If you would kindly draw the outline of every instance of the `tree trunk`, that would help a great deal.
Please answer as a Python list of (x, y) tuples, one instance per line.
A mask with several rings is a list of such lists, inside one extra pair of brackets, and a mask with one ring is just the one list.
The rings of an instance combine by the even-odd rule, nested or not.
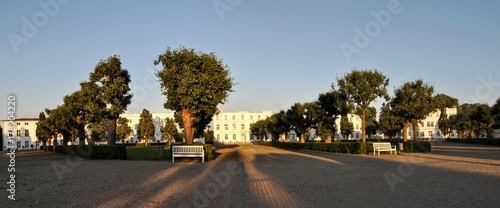
[(192, 116), (188, 109), (183, 109), (181, 112), (182, 119), (184, 127), (184, 131), (186, 142), (186, 144), (193, 144), (194, 136), (194, 129), (192, 126), (194, 118)]
[(300, 143), (305, 143), (305, 137), (304, 139), (305, 135), (304, 134), (300, 134)]
[(362, 142), (366, 142), (366, 119), (365, 121), (366, 115), (366, 109), (363, 108), (362, 111), (362, 119), (361, 117), (362, 123), (361, 129), (362, 133)]
[(109, 118), (107, 121), (108, 129), (107, 141), (107, 145), (115, 145), (116, 137), (116, 123), (117, 119), (113, 118)]
[(417, 126), (418, 128), (418, 121), (413, 121), (412, 124), (414, 141), (417, 141), (418, 139)]
[(330, 135), (328, 135), (326, 141), (325, 139), (325, 143), (331, 143), (332, 141), (332, 136)]
[(407, 121), (403, 126), (403, 142), (407, 142), (408, 138), (408, 129), (410, 122)]

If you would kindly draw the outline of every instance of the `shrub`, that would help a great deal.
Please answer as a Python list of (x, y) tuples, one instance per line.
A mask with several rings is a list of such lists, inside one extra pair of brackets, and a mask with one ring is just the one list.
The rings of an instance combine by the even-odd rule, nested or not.
[[(90, 145), (82, 146), (73, 145), (69, 146), (55, 146), (54, 148), (56, 153), (60, 153), (64, 154), (75, 155), (87, 158), (96, 159), (127, 159), (126, 147), (122, 145)], [(53, 148), (49, 147), (49, 151)]]
[[(308, 142), (304, 143), (288, 142), (274, 142), (270, 144), (275, 147), (287, 149), (308, 150), (322, 151), (329, 152), (339, 153), (356, 154), (366, 154), (373, 151), (373, 141), (363, 143), (359, 141), (351, 141), (349, 142), (336, 142), (330, 143)], [(424, 141), (419, 141), (417, 142), (411, 141), (404, 143), (404, 152), (430, 152), (431, 148), (430, 142)], [(391, 145), (397, 145), (397, 140), (393, 140)], [(254, 144), (264, 145), (268, 145), (268, 143), (259, 143)], [(382, 140), (382, 142), (388, 142), (383, 140)]]
[(467, 143), (472, 144), (476, 144), (491, 145), (500, 146), (500, 139), (484, 139), (480, 138), (472, 139), (449, 139), (451, 138), (444, 140), (447, 142)]
[(431, 143), (427, 141), (408, 141), (403, 144), (403, 152), (430, 152), (431, 150)]

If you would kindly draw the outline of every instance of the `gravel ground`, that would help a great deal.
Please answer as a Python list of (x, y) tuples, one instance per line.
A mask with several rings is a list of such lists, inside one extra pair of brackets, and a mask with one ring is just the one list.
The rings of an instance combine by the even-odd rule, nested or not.
[(500, 207), (500, 147), (436, 142), (431, 153), (419, 153), (375, 156), (369, 155), (352, 155), (305, 151), (291, 151), (256, 145), (246, 145), (222, 148), (217, 150), (222, 155), (215, 160), (202, 164), (200, 159), (191, 158), (181, 159), (174, 164), (164, 161), (138, 161), (92, 160), (74, 158), (64, 155), (34, 151), (17, 153), (15, 160), (15, 201), (8, 199), (10, 174), (7, 170), (11, 159), (6, 155), (0, 158), (0, 175), (2, 183), (0, 197), (0, 207), (203, 207), (465, 207)]

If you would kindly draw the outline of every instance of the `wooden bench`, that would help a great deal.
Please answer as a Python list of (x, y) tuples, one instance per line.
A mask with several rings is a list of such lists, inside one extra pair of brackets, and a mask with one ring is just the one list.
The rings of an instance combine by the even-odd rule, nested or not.
[(376, 152), (378, 152), (378, 156), (380, 156), (380, 152), (383, 151), (390, 151), (391, 155), (393, 150), (396, 156), (397, 155), (396, 148), (396, 146), (394, 145), (390, 146), (392, 145), (388, 142), (383, 142), (381, 143), (373, 143), (373, 154), (374, 156)]
[(174, 158), (177, 157), (201, 157), (202, 159), (202, 163), (204, 163), (204, 153), (203, 146), (182, 145), (174, 145), (176, 146), (172, 146), (172, 161), (174, 164)]

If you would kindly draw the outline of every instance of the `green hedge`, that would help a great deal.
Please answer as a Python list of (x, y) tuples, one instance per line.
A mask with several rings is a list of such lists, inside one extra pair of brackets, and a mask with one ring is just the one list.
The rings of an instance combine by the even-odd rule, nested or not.
[[(335, 142), (331, 143), (311, 142), (302, 143), (292, 142), (272, 142), (274, 143), (266, 142), (259, 142), (254, 144), (269, 146), (271, 145), (275, 147), (289, 149), (306, 150), (310, 150), (330, 152), (338, 153), (357, 154), (366, 154), (373, 151), (373, 143), (377, 142), (357, 142)], [(424, 141), (412, 142), (414, 141), (409, 141), (404, 144), (404, 148), (403, 152), (430, 152), (431, 148), (430, 142)], [(394, 145), (399, 149), (397, 142), (391, 144)]]
[(491, 145), (500, 146), (500, 139), (486, 139), (482, 138), (470, 139), (453, 139), (449, 138), (444, 141), (449, 142), (466, 143), (472, 144), (476, 144)]
[(48, 147), (48, 151), (65, 154), (81, 156), (82, 157), (94, 159), (127, 159), (126, 147), (122, 145), (87, 145), (83, 146), (73, 145), (68, 146), (58, 146)]

